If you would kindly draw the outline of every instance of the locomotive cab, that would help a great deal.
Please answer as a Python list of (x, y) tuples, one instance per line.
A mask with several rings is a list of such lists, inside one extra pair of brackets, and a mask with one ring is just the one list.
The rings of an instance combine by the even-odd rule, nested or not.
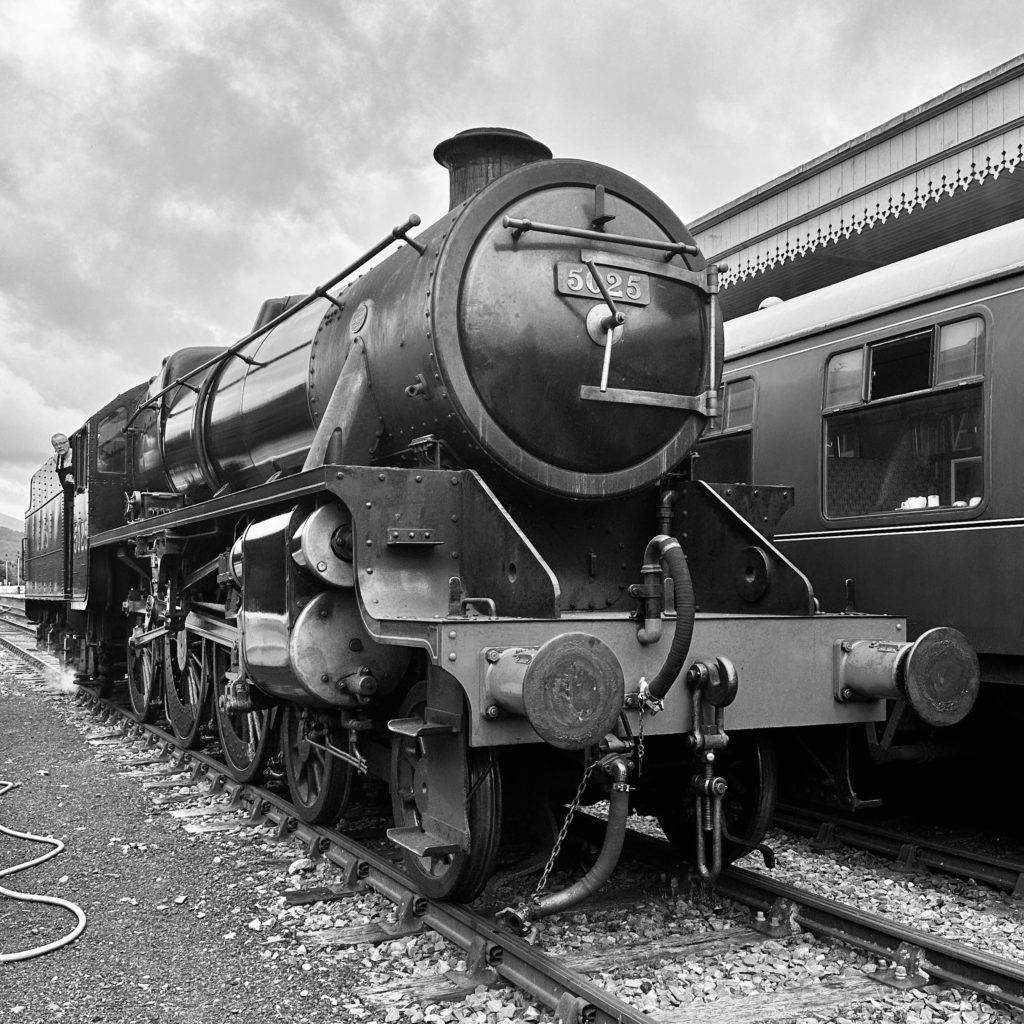
[(121, 609), (109, 609), (116, 588), (110, 575), (116, 571), (105, 558), (91, 558), (90, 538), (123, 522), (126, 491), (130, 489), (129, 462), (133, 436), (127, 432), (127, 422), (144, 395), (147, 386), (140, 385), (117, 396), (69, 436), (67, 456), (54, 455), (32, 476), (29, 508), (26, 514), (26, 611), (38, 625), (39, 638), (84, 678), (100, 676), (109, 681), (123, 633)]

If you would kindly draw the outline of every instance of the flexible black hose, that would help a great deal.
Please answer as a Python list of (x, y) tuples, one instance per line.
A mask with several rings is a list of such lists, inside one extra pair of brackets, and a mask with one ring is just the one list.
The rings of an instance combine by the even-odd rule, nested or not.
[(674, 584), (676, 618), (673, 639), (666, 661), (655, 677), (648, 684), (647, 693), (651, 698), (659, 700), (665, 696), (680, 674), (688, 654), (694, 628), (695, 602), (692, 582), (684, 554), (676, 538), (666, 535), (656, 535), (648, 544), (644, 557), (645, 563), (652, 562), (656, 553), (665, 564)]
[(613, 784), (609, 800), (609, 810), (604, 841), (598, 857), (588, 873), (580, 880), (563, 890), (539, 898), (532, 903), (530, 917), (534, 919), (560, 912), (583, 901), (597, 891), (611, 875), (619, 861), (627, 830), (626, 822), (629, 814), (629, 793), (627, 785), (628, 769), (622, 759), (617, 759), (608, 767), (613, 775)]

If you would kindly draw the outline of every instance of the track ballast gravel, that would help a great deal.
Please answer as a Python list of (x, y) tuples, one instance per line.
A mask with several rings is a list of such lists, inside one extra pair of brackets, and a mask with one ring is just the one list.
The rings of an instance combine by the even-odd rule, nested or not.
[[(0, 1020), (20, 1024), (123, 1021), (210, 1024), (233, 1020), (311, 1022), (366, 1020), (365, 1011), (343, 1005), (352, 970), (343, 964), (319, 965), (269, 951), (263, 936), (248, 925), (258, 918), (260, 867), (251, 863), (240, 868), (220, 838), (188, 835), (177, 822), (154, 818), (138, 780), (121, 779), (106, 748), (88, 746), (59, 706), (74, 699), (57, 687), (40, 686), (37, 675), (5, 658), (0, 675), (0, 777), (17, 784), (0, 802), (0, 822), (16, 830), (63, 839), (67, 850), (53, 860), (5, 879), (8, 889), (61, 896), (80, 905), (89, 919), (84, 933), (72, 945), (32, 960), (0, 964)], [(59, 938), (76, 923), (71, 913), (55, 908), (0, 899), (0, 952), (11, 953)], [(0, 836), (0, 866), (37, 857), (46, 847)], [(253, 861), (252, 852), (241, 852), (237, 859)]]

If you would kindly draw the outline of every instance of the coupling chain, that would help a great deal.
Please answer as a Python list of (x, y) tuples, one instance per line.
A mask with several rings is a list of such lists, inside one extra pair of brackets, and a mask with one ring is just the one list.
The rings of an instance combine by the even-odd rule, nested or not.
[(595, 759), (586, 767), (573, 800), (569, 807), (564, 821), (556, 840), (551, 853), (536, 887), (532, 895), (532, 899), (537, 899), (545, 890), (549, 876), (558, 857), (574, 816), (579, 807), (586, 785), (591, 774), (599, 762)]
[(645, 752), (644, 739), (644, 720), (645, 704), (641, 700), (638, 707), (638, 732), (637, 755), (637, 775), (638, 781), (642, 776), (643, 764)]

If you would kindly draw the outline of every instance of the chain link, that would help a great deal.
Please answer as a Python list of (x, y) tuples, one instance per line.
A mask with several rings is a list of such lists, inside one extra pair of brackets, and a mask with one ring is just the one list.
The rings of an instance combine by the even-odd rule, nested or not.
[(599, 762), (595, 760), (586, 767), (573, 800), (567, 812), (565, 819), (540, 879), (531, 897), (536, 900), (546, 888), (549, 876), (558, 857), (563, 843), (566, 837), (573, 818), (579, 807), (586, 785), (591, 774)]
[(643, 764), (645, 751), (644, 740), (644, 715), (645, 705), (641, 700), (638, 710), (639, 712), (638, 717), (637, 774), (638, 781), (642, 776)]

